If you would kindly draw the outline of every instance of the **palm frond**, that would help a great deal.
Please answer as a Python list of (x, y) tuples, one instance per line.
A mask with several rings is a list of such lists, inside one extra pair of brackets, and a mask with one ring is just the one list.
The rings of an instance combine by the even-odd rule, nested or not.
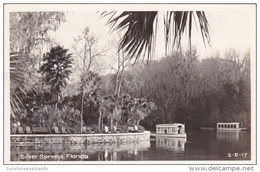
[(25, 93), (24, 88), (25, 83), (24, 82), (24, 73), (19, 67), (23, 61), (23, 59), (27, 56), (19, 52), (11, 52), (10, 55), (10, 84), (11, 86), (10, 95), (11, 113), (14, 115), (22, 112), (22, 109), (24, 106), (22, 102), (16, 92), (16, 90), (17, 90), (22, 93)]
[(201, 33), (204, 43), (205, 45), (206, 43), (206, 39), (207, 41), (210, 45), (210, 39), (209, 28), (209, 24), (206, 17), (205, 12), (201, 11), (196, 11), (197, 17), (199, 21), (200, 29)]
[(73, 60), (71, 59), (72, 55), (73, 54), (68, 54), (68, 49), (64, 49), (63, 47), (57, 46), (55, 47), (54, 47), (44, 56), (43, 61), (44, 62), (40, 69), (40, 70), (44, 75), (44, 79), (47, 84), (51, 86), (51, 91), (54, 93), (60, 93), (62, 88), (63, 88), (67, 85), (66, 79), (68, 79), (70, 73), (72, 73), (71, 70)]
[[(143, 55), (147, 55), (150, 56), (152, 52), (151, 50), (153, 46), (154, 40), (155, 35), (156, 35), (154, 27), (155, 20), (157, 16), (157, 12), (129, 12), (125, 11), (116, 17), (110, 18), (108, 22), (114, 30), (122, 30), (126, 29), (126, 31), (123, 37), (120, 42), (119, 49), (122, 49), (124, 53), (128, 55), (132, 58), (134, 57), (136, 61), (142, 53), (144, 49), (149, 51), (145, 51)], [(112, 13), (108, 13), (104, 15), (108, 15)], [(113, 13), (114, 16), (116, 14), (114, 13)]]
[(27, 56), (21, 53), (15, 52), (11, 52), (10, 55), (10, 79), (11, 83), (16, 83), (14, 84), (20, 86), (20, 87), (24, 85), (24, 77), (23, 72), (19, 67), (21, 64), (23, 60), (23, 59)]
[[(148, 61), (153, 54), (155, 43), (158, 22), (158, 11), (141, 12), (135, 11), (125, 11), (120, 14), (116, 16), (116, 12), (105, 12), (101, 13), (102, 17), (110, 16), (107, 22), (108, 25), (110, 25), (111, 29), (119, 31), (126, 30), (121, 40), (119, 45), (119, 49), (122, 49), (125, 54), (136, 60), (142, 55), (144, 56), (147, 55)], [(205, 12), (201, 11), (167, 11), (164, 16), (165, 45), (165, 52), (167, 53), (169, 49), (173, 49), (175, 47), (179, 48), (184, 34), (187, 29), (188, 31), (188, 35), (189, 45), (191, 46), (191, 35), (193, 20), (198, 20), (200, 30), (203, 40), (205, 46), (207, 42), (210, 46), (209, 24), (206, 17)]]

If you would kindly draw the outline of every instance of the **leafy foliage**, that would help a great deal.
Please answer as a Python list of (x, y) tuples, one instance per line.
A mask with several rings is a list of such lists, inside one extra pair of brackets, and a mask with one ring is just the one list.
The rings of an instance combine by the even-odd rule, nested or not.
[(12, 116), (18, 115), (18, 113), (21, 113), (24, 105), (17, 94), (17, 91), (24, 92), (24, 84), (25, 86), (24, 79), (24, 75), (23, 70), (19, 67), (22, 61), (22, 59), (26, 56), (23, 54), (15, 52), (11, 52), (10, 55), (10, 99), (11, 109)]
[(217, 122), (243, 121), (246, 126), (250, 127), (250, 62), (250, 57), (247, 53), (243, 58), (232, 52), (228, 52), (224, 58), (218, 57), (214, 57), (198, 61), (196, 50), (178, 51), (167, 57), (158, 61), (151, 61), (150, 66), (137, 65), (125, 73), (125, 79), (122, 85), (122, 91), (138, 97), (143, 97), (156, 104), (157, 110), (152, 111), (149, 116), (145, 117), (143, 121), (139, 123), (149, 129), (154, 129), (154, 126), (159, 123), (171, 123), (175, 122), (186, 123), (186, 127), (197, 128), (201, 126), (209, 126), (214, 127)]
[(102, 117), (107, 118), (107, 122), (106, 125), (108, 125), (112, 128), (115, 124), (115, 126), (128, 124), (137, 125), (139, 124), (140, 120), (144, 119), (150, 113), (157, 108), (153, 102), (147, 102), (145, 99), (141, 98), (142, 99), (137, 98), (133, 98), (128, 94), (117, 97), (119, 96), (115, 95), (112, 95), (103, 97), (101, 101), (100, 107), (102, 111), (103, 114), (107, 115)]
[(100, 99), (100, 94), (101, 88), (100, 90), (101, 79), (98, 74), (90, 71), (87, 71), (85, 75), (81, 75), (80, 88), (80, 96), (82, 101), (81, 104), (81, 112), (86, 112), (84, 113), (83, 114), (83, 119), (85, 123), (86, 124), (95, 123), (96, 120), (97, 122), (98, 111)]
[[(96, 105), (98, 101), (98, 95), (101, 90), (100, 87), (101, 83), (101, 79), (97, 73), (90, 71), (89, 71), (82, 75), (81, 74), (80, 89), (82, 92), (83, 90), (86, 97), (87, 95), (87, 99), (91, 100), (91, 101), (95, 102)], [(83, 94), (83, 92), (80, 93)]]
[(55, 31), (59, 26), (61, 22), (65, 20), (64, 17), (64, 13), (60, 12), (11, 12), (10, 15), (10, 68), (10, 83), (11, 113), (12, 119), (21, 119), (27, 108), (24, 102), (27, 92), (31, 90), (33, 92), (40, 89), (36, 86), (39, 84), (40, 76), (38, 72), (39, 66), (43, 52), (54, 43), (49, 37), (48, 33), (51, 30)]
[[(119, 49), (124, 52), (122, 56), (118, 56), (118, 70), (116, 75), (106, 76), (100, 76), (95, 72), (98, 65), (97, 57), (102, 56), (105, 50), (97, 49), (97, 38), (89, 33), (88, 27), (75, 40), (74, 48), (76, 55), (80, 60), (81, 65), (76, 66), (76, 70), (80, 71), (80, 81), (67, 89), (73, 88), (69, 94), (63, 94), (69, 77), (72, 72), (72, 54), (68, 54), (68, 49), (58, 46), (54, 47), (41, 59), (43, 52), (55, 43), (49, 39), (48, 32), (52, 30), (56, 31), (65, 14), (59, 12), (17, 13), (10, 13), (11, 20), (10, 57), (11, 103), (12, 112), (10, 121), (17, 126), (22, 125), (44, 126), (50, 129), (54, 126), (66, 127), (72, 133), (82, 133), (83, 125), (91, 132), (101, 133), (105, 125), (110, 127), (111, 132), (116, 127), (118, 132), (128, 132), (130, 126), (136, 126), (144, 132), (144, 128), (140, 124), (152, 130), (157, 123), (170, 123), (177, 122), (186, 123), (187, 127), (195, 128), (206, 125), (215, 126), (215, 122), (243, 121), (250, 128), (250, 53), (242, 57), (234, 51), (230, 51), (222, 58), (217, 56), (199, 61), (196, 50), (190, 46), (188, 50), (179, 50), (158, 61), (151, 61), (148, 66), (136, 62), (135, 66), (127, 66), (133, 58), (137, 60), (142, 55), (148, 55), (148, 61), (152, 55), (155, 43), (159, 12), (155, 11), (145, 12), (129, 12), (122, 13), (116, 16), (117, 12), (104, 12), (103, 16), (111, 16), (108, 22), (114, 30), (126, 30), (125, 34), (119, 44)], [(165, 33), (165, 48), (167, 52), (174, 47), (180, 47), (184, 32), (188, 31), (189, 42), (191, 43), (191, 32), (194, 21), (198, 23), (204, 43), (210, 43), (209, 26), (205, 13), (201, 11), (168, 11), (163, 17)], [(37, 73), (39, 65), (42, 76)], [(117, 53), (121, 55), (121, 51)]]
[(68, 49), (63, 49), (62, 47), (58, 46), (53, 48), (52, 48), (49, 53), (46, 54), (43, 59), (43, 65), (42, 65), (40, 70), (44, 75), (44, 80), (46, 84), (50, 85), (50, 89), (53, 94), (60, 94), (62, 90), (67, 84), (66, 79), (68, 79), (69, 75), (71, 72), (70, 68), (72, 67), (72, 63), (71, 54), (68, 54)]
[(79, 111), (74, 109), (75, 108), (69, 108), (65, 106), (65, 107), (61, 109), (57, 109), (54, 107), (49, 105), (45, 105), (41, 107), (33, 114), (33, 116), (30, 121), (30, 124), (34, 126), (48, 127), (50, 132), (54, 126), (65, 127), (71, 132), (69, 133), (79, 133), (80, 130), (79, 125)]
[(32, 53), (34, 49), (42, 44), (51, 44), (52, 46), (52, 41), (50, 40), (48, 36), (48, 32), (52, 30), (54, 31), (58, 29), (60, 23), (65, 21), (65, 17), (63, 12), (11, 12), (10, 15), (10, 45), (11, 51), (20, 52), (22, 52), (26, 54)]

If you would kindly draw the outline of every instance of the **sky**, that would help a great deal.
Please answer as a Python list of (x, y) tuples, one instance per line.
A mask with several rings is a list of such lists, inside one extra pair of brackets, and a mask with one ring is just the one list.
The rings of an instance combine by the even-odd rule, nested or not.
[[(202, 59), (218, 53), (223, 55), (227, 50), (233, 49), (243, 54), (250, 49), (252, 41), (252, 32), (251, 34), (253, 18), (252, 17), (252, 13), (248, 10), (234, 10), (205, 10), (210, 26), (210, 30), (211, 46), (205, 46), (202, 39), (200, 32), (194, 26), (192, 32), (192, 45), (198, 49), (198, 53)], [(116, 33), (110, 31), (110, 27), (106, 25), (107, 18), (100, 18), (100, 13), (95, 12), (71, 11), (66, 14), (67, 21), (61, 24), (59, 28), (53, 35), (54, 39), (55, 39), (67, 48), (70, 48), (73, 42), (73, 38), (80, 34), (81, 31), (87, 26), (89, 27), (91, 32), (101, 38), (101, 46), (107, 46), (112, 39), (112, 35)], [(164, 44), (163, 40), (164, 36), (163, 29), (162, 29), (163, 24), (160, 24), (158, 30), (157, 39), (155, 53), (155, 59), (159, 59), (164, 56)], [(184, 36), (184, 45), (188, 40)]]
[[(235, 50), (241, 57), (250, 50), (253, 55), (255, 51), (255, 21), (254, 5), (219, 5), (197, 6), (193, 5), (189, 6), (185, 5), (179, 5), (177, 9), (188, 11), (191, 10), (203, 10), (206, 14), (209, 24), (210, 30), (211, 46), (205, 46), (199, 30), (194, 25), (192, 29), (192, 46), (196, 47), (198, 58), (201, 60), (206, 58), (219, 56), (224, 57), (225, 53), (231, 50)], [(73, 38), (78, 36), (83, 31), (86, 26), (90, 28), (90, 32), (100, 38), (99, 45), (100, 48), (104, 47), (108, 50), (100, 61), (102, 61), (103, 69), (98, 72), (102, 75), (104, 75), (115, 72), (115, 68), (117, 68), (117, 58), (114, 50), (111, 46), (111, 42), (116, 36), (117, 32), (111, 32), (110, 27), (106, 23), (109, 18), (101, 18), (100, 16), (101, 12), (96, 11), (111, 11), (115, 8), (120, 13), (123, 9), (114, 6), (104, 6), (99, 8), (80, 6), (76, 8), (72, 6), (68, 6), (61, 11), (67, 11), (66, 16), (67, 21), (61, 24), (58, 30), (54, 33), (52, 33), (53, 38), (66, 48), (70, 50), (73, 43)], [(166, 56), (165, 55), (163, 23), (159, 16), (156, 44), (153, 59), (158, 60)], [(147, 9), (139, 6), (134, 6), (124, 6), (125, 10), (134, 11), (144, 11), (144, 8), (148, 11), (158, 10), (162, 14), (166, 11), (172, 10), (176, 5), (160, 7), (160, 10), (155, 6), (150, 5)], [(184, 36), (182, 40), (184, 49), (188, 44), (187, 36)], [(60, 10), (59, 8), (55, 7), (55, 10)]]

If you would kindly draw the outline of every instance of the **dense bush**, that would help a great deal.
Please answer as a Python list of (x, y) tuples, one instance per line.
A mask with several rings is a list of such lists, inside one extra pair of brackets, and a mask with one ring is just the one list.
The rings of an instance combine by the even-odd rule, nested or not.
[(88, 127), (92, 130), (90, 131), (94, 131), (94, 133), (102, 133), (102, 130), (97, 126), (99, 125), (93, 124), (89, 126)]
[(127, 133), (128, 131), (128, 126), (126, 125), (119, 125), (118, 124), (117, 129), (120, 133)]
[(139, 125), (137, 125), (138, 129), (142, 131), (140, 132), (144, 132), (145, 130), (145, 128), (143, 126)]

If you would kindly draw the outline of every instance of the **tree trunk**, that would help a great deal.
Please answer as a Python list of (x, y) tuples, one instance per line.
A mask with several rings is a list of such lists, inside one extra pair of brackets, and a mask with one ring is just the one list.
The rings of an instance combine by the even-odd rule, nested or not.
[(81, 114), (80, 118), (81, 116), (81, 122), (80, 120), (81, 124), (81, 134), (83, 131), (83, 118), (84, 104), (84, 88), (83, 90), (81, 104)]
[(101, 130), (103, 127), (103, 116), (101, 116)]
[(119, 78), (120, 73), (119, 75), (120, 72), (120, 68), (119, 67), (117, 72), (116, 79), (116, 86), (114, 94), (118, 95), (117, 94), (118, 92)]
[(122, 84), (124, 72), (124, 68), (123, 66), (121, 73), (120, 79), (118, 87), (117, 94), (118, 96), (120, 93)]
[(168, 121), (167, 114), (164, 106), (163, 107), (164, 120), (164, 123), (168, 123), (165, 121)]
[(210, 107), (210, 100), (211, 99), (207, 98), (207, 124), (205, 125), (210, 126), (209, 123), (210, 125), (210, 110), (211, 112)]
[(57, 101), (55, 105), (55, 111), (57, 111), (58, 107), (57, 107), (60, 100), (59, 101), (60, 97), (59, 99), (59, 94), (57, 92)]
[(101, 123), (102, 113), (100, 108), (99, 112), (98, 125), (99, 129), (103, 129), (101, 127)]
[(113, 114), (111, 112), (110, 117), (110, 127), (112, 130), (113, 122)]
[(141, 120), (139, 119), (137, 119), (136, 124), (136, 125), (140, 125), (139, 124)]

